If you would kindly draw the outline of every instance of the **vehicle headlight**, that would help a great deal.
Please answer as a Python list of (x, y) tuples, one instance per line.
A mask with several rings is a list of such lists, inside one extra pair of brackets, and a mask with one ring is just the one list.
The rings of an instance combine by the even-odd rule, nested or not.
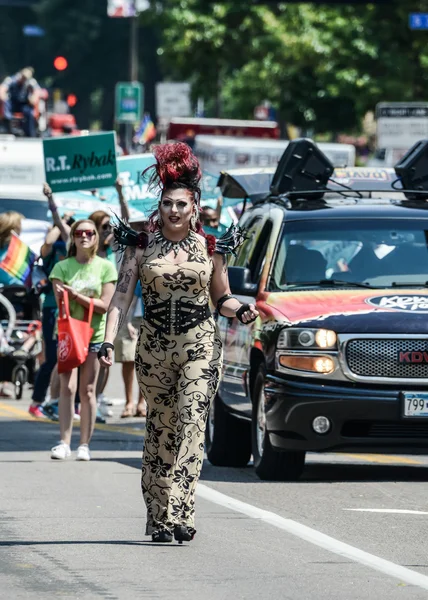
[(337, 337), (335, 332), (331, 330), (320, 329), (316, 332), (315, 336), (315, 340), (318, 346), (323, 349), (330, 348), (334, 347), (336, 345)]
[(277, 349), (291, 349), (295, 350), (302, 349), (308, 350), (327, 349), (336, 349), (337, 345), (337, 336), (334, 331), (325, 329), (287, 328), (283, 328), (278, 336), (277, 345)]

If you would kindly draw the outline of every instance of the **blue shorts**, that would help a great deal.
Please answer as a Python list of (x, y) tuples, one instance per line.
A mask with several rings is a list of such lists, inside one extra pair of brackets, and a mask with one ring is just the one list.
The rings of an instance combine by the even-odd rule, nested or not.
[(103, 342), (96, 343), (92, 343), (92, 341), (89, 345), (89, 352), (96, 352), (96, 353), (101, 349), (102, 343)]

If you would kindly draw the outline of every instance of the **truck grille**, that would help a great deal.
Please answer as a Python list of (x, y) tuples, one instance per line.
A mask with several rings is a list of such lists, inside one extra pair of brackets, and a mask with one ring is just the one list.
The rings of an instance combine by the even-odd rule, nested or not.
[(414, 379), (428, 378), (428, 341), (420, 339), (355, 339), (349, 341), (346, 347), (346, 361), (351, 372), (357, 376), (368, 377)]

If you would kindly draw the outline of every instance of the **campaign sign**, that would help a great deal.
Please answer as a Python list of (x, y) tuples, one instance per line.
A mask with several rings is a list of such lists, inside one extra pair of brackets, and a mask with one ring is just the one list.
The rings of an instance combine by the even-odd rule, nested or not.
[(115, 131), (81, 136), (73, 136), (43, 139), (44, 162), (46, 179), (53, 192), (90, 189), (114, 185), (117, 176)]
[[(123, 195), (131, 210), (135, 210), (148, 216), (157, 206), (160, 194), (159, 190), (148, 190), (149, 184), (150, 173), (144, 171), (156, 163), (153, 154), (147, 153), (122, 157), (118, 157), (117, 162), (117, 170), (123, 186)], [(99, 190), (109, 203), (117, 201), (117, 192), (113, 187)]]

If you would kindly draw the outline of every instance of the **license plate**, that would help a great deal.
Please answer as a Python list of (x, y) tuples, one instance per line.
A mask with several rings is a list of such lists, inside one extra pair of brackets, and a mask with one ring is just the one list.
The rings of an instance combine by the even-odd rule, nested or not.
[(409, 392), (403, 394), (404, 400), (404, 416), (409, 417), (428, 417), (428, 393), (417, 393)]

